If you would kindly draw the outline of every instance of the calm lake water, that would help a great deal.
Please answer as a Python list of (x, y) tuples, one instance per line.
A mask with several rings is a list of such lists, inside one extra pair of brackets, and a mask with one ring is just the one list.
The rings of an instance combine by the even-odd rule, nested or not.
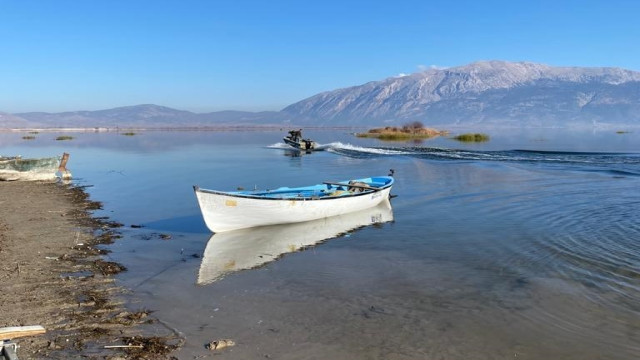
[[(226, 359), (634, 359), (640, 358), (640, 131), (619, 134), (614, 131), (570, 132), (559, 130), (490, 131), (491, 142), (467, 145), (443, 137), (417, 143), (387, 143), (371, 139), (359, 139), (344, 131), (307, 130), (305, 134), (323, 145), (324, 151), (301, 155), (283, 147), (281, 140), (287, 129), (280, 132), (141, 132), (133, 136), (110, 133), (71, 133), (72, 141), (55, 141), (56, 133), (38, 133), (35, 140), (22, 140), (23, 133), (0, 133), (0, 155), (43, 156), (70, 152), (69, 164), (78, 185), (87, 185), (92, 199), (103, 202), (105, 209), (95, 214), (123, 223), (123, 238), (111, 246), (110, 258), (129, 268), (117, 279), (132, 291), (132, 309), (154, 309), (154, 315), (186, 338), (186, 344), (177, 355), (182, 359), (204, 356)], [(305, 224), (281, 226), (211, 236), (201, 218), (192, 186), (224, 190), (297, 186), (385, 174), (392, 168), (396, 171), (391, 208), (382, 206), (359, 214)], [(210, 341), (223, 338), (233, 339), (237, 345), (214, 356), (202, 347)]]

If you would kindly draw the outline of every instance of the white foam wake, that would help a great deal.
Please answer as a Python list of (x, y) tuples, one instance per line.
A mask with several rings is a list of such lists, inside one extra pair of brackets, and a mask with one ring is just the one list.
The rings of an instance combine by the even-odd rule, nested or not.
[(285, 143), (279, 142), (277, 143), (276, 143), (266, 146), (266, 148), (275, 149), (293, 149), (292, 147)]
[[(401, 150), (374, 148), (358, 146), (339, 142), (331, 142), (333, 143), (319, 144), (315, 147), (314, 151), (326, 151), (335, 153), (339, 153), (342, 151), (365, 153), (380, 155), (403, 155), (411, 153), (409, 152)], [(294, 150), (298, 150), (285, 143), (279, 142), (266, 146), (266, 148), (275, 149)]]
[(387, 148), (383, 149), (379, 148), (374, 148), (358, 146), (350, 144), (346, 144), (339, 142), (335, 142), (320, 146), (324, 147), (327, 151), (334, 152), (338, 152), (342, 150), (357, 152), (374, 154), (383, 155), (402, 155), (409, 154), (409, 152), (401, 150), (396, 150)]

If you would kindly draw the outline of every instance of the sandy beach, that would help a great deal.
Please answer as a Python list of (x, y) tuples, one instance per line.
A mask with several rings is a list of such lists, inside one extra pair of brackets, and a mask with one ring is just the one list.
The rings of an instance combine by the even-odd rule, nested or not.
[(91, 210), (99, 208), (102, 204), (90, 200), (81, 188), (62, 184), (39, 182), (0, 182), (0, 280), (3, 286), (0, 295), (0, 327), (40, 325), (46, 329), (46, 334), (16, 339), (19, 346), (18, 355), (20, 359), (157, 359), (170, 358), (170, 352), (180, 346), (182, 339), (155, 319), (148, 310), (126, 311), (124, 300), (126, 291), (115, 284), (112, 275), (125, 270), (121, 265), (104, 260), (108, 250), (100, 249), (100, 245), (109, 243), (118, 237), (117, 228), (121, 225), (104, 218), (91, 217)]

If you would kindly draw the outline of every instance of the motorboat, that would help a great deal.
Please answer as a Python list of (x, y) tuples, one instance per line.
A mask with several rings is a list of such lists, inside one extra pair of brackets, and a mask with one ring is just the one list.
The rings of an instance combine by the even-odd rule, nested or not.
[(315, 141), (308, 139), (304, 139), (302, 136), (302, 129), (298, 130), (293, 130), (289, 131), (287, 136), (282, 139), (287, 144), (297, 149), (302, 150), (309, 151), (314, 150), (319, 146)]

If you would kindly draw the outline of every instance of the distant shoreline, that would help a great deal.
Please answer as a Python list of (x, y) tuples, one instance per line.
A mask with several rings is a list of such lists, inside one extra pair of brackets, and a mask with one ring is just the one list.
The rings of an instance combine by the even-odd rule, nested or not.
[[(0, 128), (0, 133), (43, 132), (55, 133), (58, 132), (72, 132), (95, 133), (112, 132), (114, 133), (132, 131), (286, 131), (290, 129), (299, 129), (325, 131), (337, 130), (358, 132), (371, 128), (371, 126), (314, 126), (292, 125), (220, 125), (216, 126), (192, 126), (170, 127), (139, 127), (135, 126), (109, 127), (37, 127), (15, 128)], [(594, 131), (619, 131), (632, 132), (640, 128), (640, 124), (637, 125), (633, 124), (619, 125), (613, 124), (601, 124), (597, 126), (570, 126), (566, 127), (556, 126), (495, 126), (477, 125), (473, 126), (456, 124), (447, 125), (443, 124), (434, 127), (452, 130), (468, 129), (487, 130), (534, 130), (541, 129), (562, 131), (567, 130)]]
[(47, 132), (111, 132), (136, 131), (259, 131), (263, 130), (276, 131), (284, 131), (287, 129), (297, 128), (317, 130), (357, 130), (367, 128), (363, 126), (344, 126), (340, 127), (336, 126), (327, 127), (321, 126), (285, 126), (267, 125), (263, 126), (257, 125), (249, 125), (227, 126), (221, 126), (191, 127), (101, 127), (73, 128), (0, 128), (0, 132), (26, 132), (30, 131)]

